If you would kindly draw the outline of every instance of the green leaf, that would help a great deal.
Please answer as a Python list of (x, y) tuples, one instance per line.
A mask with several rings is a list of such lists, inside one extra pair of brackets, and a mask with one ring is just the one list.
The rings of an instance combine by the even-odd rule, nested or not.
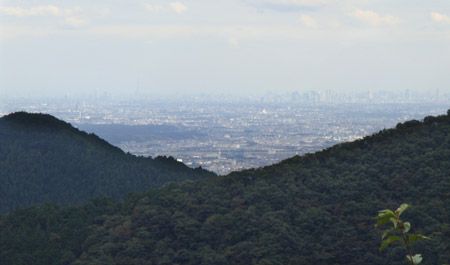
[(411, 224), (409, 222), (405, 222), (404, 224), (403, 222), (403, 232), (406, 233), (410, 230)]
[[(394, 213), (390, 210), (387, 209), (379, 211), (379, 214), (375, 217), (372, 219), (379, 219), (379, 223), (381, 219), (382, 220), (383, 220), (387, 218), (388, 220), (391, 217), (395, 217)], [(385, 223), (390, 222), (388, 221), (386, 222), (382, 222)], [(381, 225), (379, 224), (375, 226)]]
[(395, 218), (390, 218), (390, 221), (394, 224), (394, 228), (397, 229), (397, 222)]
[[(419, 264), (422, 260), (421, 254), (417, 254), (413, 256), (412, 259), (412, 263), (416, 264), (415, 265)], [(411, 262), (411, 257), (408, 255), (406, 256), (407, 260)]]
[(396, 211), (396, 212), (398, 215), (399, 217), (407, 208), (411, 207), (407, 204), (402, 204)]
[(378, 218), (393, 217), (394, 217), (394, 212), (388, 209), (383, 210), (379, 211), (379, 213), (377, 217), (374, 218)]
[(395, 229), (394, 228), (390, 228), (392, 229), (385, 230), (382, 236), (382, 239), (384, 239), (387, 235), (393, 231), (395, 231)]
[(392, 236), (388, 237), (384, 242), (383, 241), (380, 248), (379, 251), (381, 251), (386, 247), (392, 243), (394, 242), (401, 241), (401, 238), (398, 236)]
[(409, 234), (409, 242), (412, 243), (416, 241), (416, 240), (423, 239), (429, 239), (429, 238), (423, 235), (419, 234)]
[(384, 224), (391, 222), (391, 218), (387, 217), (385, 218), (379, 219), (375, 225), (375, 227), (377, 227)]

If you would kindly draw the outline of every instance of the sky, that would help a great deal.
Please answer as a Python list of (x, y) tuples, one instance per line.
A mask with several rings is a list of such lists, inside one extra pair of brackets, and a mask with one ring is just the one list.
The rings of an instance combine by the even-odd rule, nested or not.
[(107, 1), (67, 0), (0, 0), (0, 96), (40, 96), (89, 95), (93, 93), (134, 94), (248, 93), (307, 91), (365, 91), (369, 90), (404, 91), (433, 91), (450, 92), (450, 0), (190, 0), (158, 1), (111, 0)]

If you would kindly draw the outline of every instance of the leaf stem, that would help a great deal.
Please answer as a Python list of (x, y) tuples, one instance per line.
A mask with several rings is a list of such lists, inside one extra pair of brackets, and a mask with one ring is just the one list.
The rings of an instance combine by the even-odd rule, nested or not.
[(400, 230), (401, 231), (402, 239), (407, 249), (409, 257), (410, 257), (410, 261), (412, 265), (416, 265), (415, 264), (413, 260), (413, 257), (411, 252), (410, 247), (406, 238), (405, 232), (404, 234), (402, 227)]

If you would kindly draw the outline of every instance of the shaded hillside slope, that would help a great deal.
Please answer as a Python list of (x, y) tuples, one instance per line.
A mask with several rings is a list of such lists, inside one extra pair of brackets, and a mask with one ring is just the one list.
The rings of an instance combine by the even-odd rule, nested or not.
[(109, 196), (113, 198), (124, 198), (127, 193), (133, 191), (144, 191), (150, 188), (159, 186), (168, 181), (180, 181), (190, 179), (197, 179), (214, 174), (200, 169), (191, 169), (171, 158), (159, 157), (154, 159), (139, 157), (125, 153), (93, 134), (87, 134), (52, 116), (44, 114), (33, 114), (22, 112), (17, 112), (0, 118), (0, 211), (8, 211), (17, 207), (21, 207), (48, 201), (68, 205), (79, 204), (97, 196)]
[[(168, 184), (143, 194), (131, 195), (121, 203), (104, 200), (93, 201), (82, 207), (63, 208), (51, 205), (18, 210), (0, 218), (0, 263), (11, 264), (269, 264), (340, 264), (344, 265), (375, 264), (405, 265), (404, 249), (394, 247), (379, 253), (381, 231), (375, 228), (373, 218), (381, 208), (394, 208), (404, 202), (413, 205), (402, 217), (412, 223), (412, 233), (420, 233), (430, 236), (432, 240), (419, 242), (413, 248), (414, 252), (423, 254), (423, 264), (444, 264), (450, 261), (450, 112), (446, 115), (425, 118), (423, 122), (410, 121), (355, 142), (337, 145), (318, 153), (289, 159), (272, 166), (238, 172), (225, 176)], [(30, 240), (21, 240), (27, 236)]]

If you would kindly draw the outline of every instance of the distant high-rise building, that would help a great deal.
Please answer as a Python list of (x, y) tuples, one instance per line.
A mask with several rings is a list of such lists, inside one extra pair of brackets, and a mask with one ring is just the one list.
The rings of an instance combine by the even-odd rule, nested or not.
[(319, 93), (320, 98), (320, 102), (326, 102), (327, 100), (326, 94), (324, 93)]
[(299, 95), (298, 91), (295, 91), (291, 93), (291, 101), (295, 102), (298, 101), (299, 97)]
[(326, 90), (325, 94), (326, 96), (326, 100), (327, 102), (331, 102), (333, 99), (332, 93), (331, 90)]

